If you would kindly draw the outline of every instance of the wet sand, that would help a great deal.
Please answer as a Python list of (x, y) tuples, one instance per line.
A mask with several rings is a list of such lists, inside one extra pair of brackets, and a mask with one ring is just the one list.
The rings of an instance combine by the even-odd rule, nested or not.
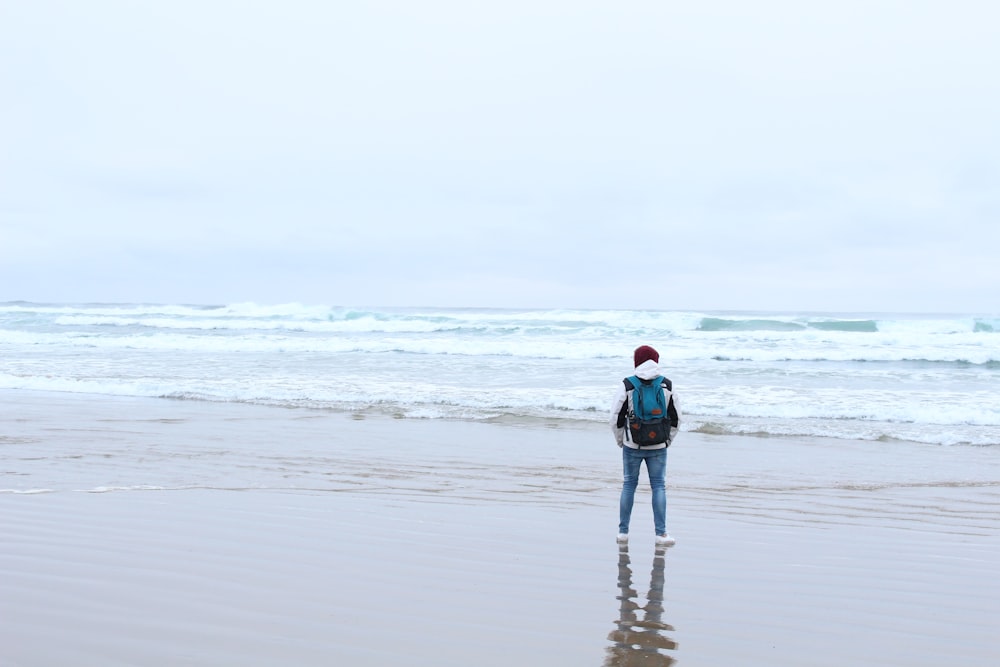
[(640, 486), (628, 551), (614, 544), (621, 457), (604, 424), (525, 422), (500, 424), (364, 418), (315, 411), (177, 401), (0, 391), (0, 665), (634, 665), (994, 665), (1000, 656), (995, 634), (1000, 612), (1000, 450), (900, 443), (721, 437), (682, 432), (668, 462), (668, 526), (678, 545), (655, 552), (648, 490)]

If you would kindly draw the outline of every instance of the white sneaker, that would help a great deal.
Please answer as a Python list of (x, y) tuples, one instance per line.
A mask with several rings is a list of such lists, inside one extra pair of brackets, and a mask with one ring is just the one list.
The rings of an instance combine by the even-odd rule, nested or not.
[(619, 533), (616, 538), (618, 543), (621, 544), (626, 544), (628, 541), (628, 534), (626, 533)]
[(662, 547), (672, 546), (676, 543), (675, 539), (668, 534), (662, 535), (656, 535), (655, 542), (656, 546), (664, 546)]

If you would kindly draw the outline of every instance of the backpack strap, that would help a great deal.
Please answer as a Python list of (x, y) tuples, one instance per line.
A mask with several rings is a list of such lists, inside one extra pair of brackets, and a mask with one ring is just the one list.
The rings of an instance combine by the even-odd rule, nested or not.
[(665, 383), (667, 384), (667, 388), (670, 389), (670, 382), (665, 377), (661, 375), (649, 380), (645, 380), (638, 378), (639, 377), (634, 375), (626, 378), (623, 381), (625, 385), (626, 391), (633, 390), (642, 384), (647, 385), (655, 383), (655, 386), (660, 387)]

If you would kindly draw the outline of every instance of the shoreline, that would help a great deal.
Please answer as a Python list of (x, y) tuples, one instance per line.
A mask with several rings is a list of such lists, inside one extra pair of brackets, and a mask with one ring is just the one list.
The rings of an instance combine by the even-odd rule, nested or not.
[[(255, 406), (76, 395), (65, 400), (5, 390), (0, 430), (0, 523), (6, 538), (0, 557), (5, 593), (0, 599), (0, 665), (103, 664), (381, 665), (627, 664), (643, 646), (654, 664), (878, 665), (988, 665), (995, 662), (993, 619), (1000, 586), (1000, 458), (991, 449), (716, 436), (683, 432), (669, 453), (667, 525), (679, 543), (660, 557), (655, 553), (645, 476), (641, 478), (626, 563), (614, 542), (621, 457), (605, 425), (551, 428), (534, 425), (365, 418)], [(49, 493), (10, 493), (15, 484), (53, 487)], [(634, 645), (619, 641), (645, 628), (651, 632)]]
[[(141, 396), (125, 394), (108, 394), (49, 389), (26, 389), (0, 388), (0, 397), (8, 394), (15, 403), (25, 399), (33, 403), (41, 401), (75, 403), (82, 401), (132, 401), (156, 403), (161, 402), (211, 406), (221, 410), (239, 408), (287, 411), (291, 413), (302, 413), (320, 417), (381, 420), (388, 419), (414, 423), (429, 422), (463, 424), (476, 424), (547, 429), (562, 429), (599, 430), (607, 428), (606, 415), (592, 419), (582, 419), (577, 416), (548, 416), (521, 414), (503, 414), (481, 418), (474, 418), (451, 415), (430, 415), (410, 414), (402, 407), (375, 406), (365, 410), (306, 404), (292, 404), (238, 400), (231, 401), (183, 396)], [(743, 430), (721, 426), (725, 418), (688, 417), (684, 420), (699, 425), (680, 432), (697, 436), (778, 440), (792, 442), (804, 441), (834, 443), (838, 442), (897, 443), (917, 446), (964, 447), (1000, 447), (1000, 442), (989, 441), (979, 442), (956, 439), (955, 435), (945, 440), (884, 435), (878, 422), (873, 423), (873, 430), (863, 436), (838, 433), (820, 434), (815, 428), (803, 433), (791, 429), (787, 432)], [(954, 428), (946, 425), (928, 425), (928, 430), (948, 432)], [(828, 420), (816, 419), (792, 419), (801, 422), (822, 422)], [(753, 421), (748, 418), (738, 418), (740, 422)]]

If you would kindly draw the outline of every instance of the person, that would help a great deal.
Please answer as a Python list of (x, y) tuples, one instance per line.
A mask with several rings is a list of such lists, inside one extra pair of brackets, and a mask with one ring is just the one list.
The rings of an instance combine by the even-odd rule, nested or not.
[[(669, 429), (666, 442), (640, 446), (626, 436), (628, 415), (631, 411), (634, 388), (630, 379), (626, 378), (618, 387), (611, 412), (610, 422), (617, 445), (622, 449), (623, 463), (623, 483), (620, 498), (619, 529), (617, 539), (619, 543), (627, 543), (631, 516), (641, 466), (644, 460), (652, 492), (652, 504), (656, 546), (671, 546), (676, 542), (666, 531), (666, 498), (665, 481), (668, 446), (672, 443), (678, 431), (680, 420), (677, 397), (673, 392), (671, 380), (664, 378), (661, 387), (669, 421)], [(642, 345), (634, 350), (634, 377), (641, 381), (652, 381), (661, 376), (658, 351), (647, 345)]]

